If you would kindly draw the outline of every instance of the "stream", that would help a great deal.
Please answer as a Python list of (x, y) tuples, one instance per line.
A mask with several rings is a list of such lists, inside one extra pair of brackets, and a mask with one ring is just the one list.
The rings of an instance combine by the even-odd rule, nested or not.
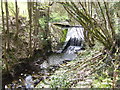
[[(10, 83), (6, 85), (5, 84), (5, 88), (32, 88), (36, 86), (40, 81), (44, 80), (44, 79), (49, 77), (49, 75), (52, 75), (56, 69), (57, 70), (59, 68), (60, 64), (62, 64), (68, 61), (74, 60), (77, 56), (77, 54), (73, 53), (53, 53), (53, 54), (49, 56), (47, 60), (46, 60), (41, 64), (37, 64), (37, 65), (36, 68), (35, 66), (36, 65), (36, 63), (34, 63), (33, 61), (32, 66), (35, 67), (36, 70), (37, 71), (32, 71), (31, 67), (30, 70), (25, 71), (27, 72), (22, 71), (24, 72), (20, 72), (20, 76), (17, 77), (19, 78), (12, 80), (7, 81)], [(35, 60), (39, 62), (41, 60), (37, 59), (39, 60)], [(9, 79), (11, 78), (10, 76)], [(17, 69), (19, 69), (18, 67)]]
[[(77, 56), (77, 54), (76, 53), (80, 51), (83, 47), (83, 43), (84, 37), (83, 32), (83, 28), (79, 27), (71, 27), (73, 28), (69, 28), (68, 31), (66, 38), (66, 41), (64, 45), (63, 46), (62, 50), (58, 50), (58, 51), (53, 53), (49, 56), (48, 57), (46, 60), (42, 60), (42, 62), (41, 64), (41, 59), (38, 58), (35, 62), (30, 63), (30, 64), (26, 70), (26, 73), (24, 70), (19, 73), (20, 76), (15, 80), (11, 81), (12, 82), (6, 85), (5, 84), (5, 88), (34, 88), (38, 83), (46, 78), (47, 78), (54, 73), (54, 71), (58, 69), (60, 65), (61, 64), (62, 64), (69, 61), (74, 60)], [(21, 68), (18, 68), (16, 69), (20, 69), (23, 67), (27, 66), (27, 62), (26, 64), (23, 64), (23, 66), (21, 66)], [(14, 71), (16, 71), (15, 69)]]

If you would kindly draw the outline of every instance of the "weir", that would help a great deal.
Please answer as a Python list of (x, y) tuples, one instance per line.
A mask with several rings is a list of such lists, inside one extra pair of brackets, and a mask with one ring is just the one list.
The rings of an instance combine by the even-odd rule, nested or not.
[(70, 61), (75, 59), (77, 56), (77, 54), (76, 53), (84, 49), (84, 28), (81, 26), (73, 26), (58, 24), (54, 24), (57, 26), (61, 27), (63, 29), (68, 29), (67, 31), (66, 38), (65, 42), (62, 48), (63, 49), (58, 50), (58, 51), (53, 53), (53, 54), (48, 57), (47, 61), (44, 61), (40, 66), (40, 68), (44, 68), (44, 69), (49, 67), (52, 66), (59, 66), (59, 64), (61, 64), (66, 61)]
[(78, 52), (84, 49), (84, 28), (81, 26), (72, 26), (66, 25), (54, 24), (58, 26), (59, 26), (63, 29), (68, 29), (65, 42), (61, 50), (59, 50), (48, 58), (48, 62), (44, 62), (43, 65), (42, 63), (40, 67), (43, 68), (48, 68), (49, 66), (62, 64), (64, 61), (69, 61), (74, 60), (77, 56), (76, 52)]
[(73, 53), (71, 52), (75, 52), (79, 51), (84, 48), (84, 28), (81, 26), (74, 26), (64, 25), (56, 24), (54, 25), (61, 26), (62, 29), (68, 29), (65, 42), (62, 48), (61, 53), (69, 52)]

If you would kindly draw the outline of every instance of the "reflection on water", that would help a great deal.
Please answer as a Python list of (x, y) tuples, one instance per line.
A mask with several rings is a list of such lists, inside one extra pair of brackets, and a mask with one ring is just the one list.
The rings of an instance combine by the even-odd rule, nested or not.
[(26, 77), (25, 80), (25, 84), (26, 88), (34, 88), (34, 83), (31, 75), (30, 75)]
[(74, 54), (79, 51), (80, 51), (81, 47), (75, 46), (69, 46), (66, 52), (65, 53), (53, 54), (50, 56), (49, 56), (48, 60), (43, 62), (40, 66), (41, 69), (47, 68), (51, 66), (59, 66), (59, 64), (61, 64), (65, 61), (69, 61), (74, 60), (77, 56), (77, 54)]

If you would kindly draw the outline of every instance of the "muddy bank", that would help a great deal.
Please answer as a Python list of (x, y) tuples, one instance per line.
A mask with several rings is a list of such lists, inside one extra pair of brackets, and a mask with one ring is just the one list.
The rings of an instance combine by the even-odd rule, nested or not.
[(3, 69), (2, 72), (2, 86), (4, 87), (6, 85), (11, 83), (12, 81), (17, 80), (21, 77), (24, 78), (26, 77), (23, 75), (27, 74), (26, 75), (30, 74), (37, 73), (41, 70), (40, 69), (38, 65), (38, 64), (42, 64), (45, 59), (46, 61), (46, 58), (43, 54), (45, 53), (41, 53), (41, 50), (36, 50), (38, 51), (34, 51), (34, 53), (32, 57), (28, 58), (20, 58), (18, 61), (18, 63), (14, 63), (14, 65), (13, 65), (9, 68), (9, 72)]

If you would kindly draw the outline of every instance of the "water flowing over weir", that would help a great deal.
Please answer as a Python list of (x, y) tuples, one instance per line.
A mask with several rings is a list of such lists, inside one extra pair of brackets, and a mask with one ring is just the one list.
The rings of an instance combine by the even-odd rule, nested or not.
[(81, 26), (70, 26), (68, 29), (67, 36), (66, 34), (66, 39), (65, 43), (63, 47), (63, 51), (62, 51), (63, 53), (66, 49), (68, 49), (66, 50), (71, 49), (70, 47), (69, 49), (69, 45), (71, 47), (72, 46), (72, 50), (74, 51), (79, 50), (83, 47), (84, 37), (84, 28)]
[(64, 62), (65, 61), (69, 61), (74, 60), (77, 56), (76, 52), (77, 52), (81, 51), (84, 47), (84, 28), (81, 26), (68, 26), (68, 25), (66, 26), (62, 25), (62, 29), (68, 29), (65, 42), (62, 48), (62, 49), (57, 51), (56, 54), (54, 54), (50, 56), (49, 55), (48, 62), (44, 61), (46, 62), (42, 62), (44, 63), (39, 66), (42, 68), (48, 68), (50, 66), (58, 65)]

